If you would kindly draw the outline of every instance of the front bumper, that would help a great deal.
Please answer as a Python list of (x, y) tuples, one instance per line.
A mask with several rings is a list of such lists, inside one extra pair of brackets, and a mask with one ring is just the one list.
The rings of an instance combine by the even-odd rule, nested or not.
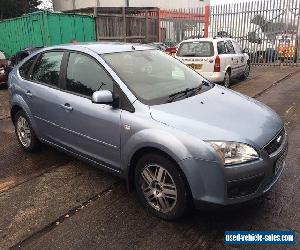
[(282, 173), (285, 167), (285, 158), (288, 148), (288, 139), (286, 137), (280, 148), (274, 153), (270, 157), (264, 149), (260, 149), (260, 159), (252, 162), (228, 167), (224, 167), (221, 163), (206, 161), (199, 159), (187, 159), (181, 162), (183, 171), (184, 171), (189, 184), (196, 208), (202, 208), (203, 204), (208, 205), (227, 205), (245, 202), (258, 197), (270, 190), (278, 180)]

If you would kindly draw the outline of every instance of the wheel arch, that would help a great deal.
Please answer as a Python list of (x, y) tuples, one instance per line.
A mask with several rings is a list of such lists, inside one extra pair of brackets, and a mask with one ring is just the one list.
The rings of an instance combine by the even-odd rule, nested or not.
[(231, 76), (232, 70), (231, 66), (227, 66), (226, 70), (225, 71), (225, 72), (229, 72)]
[(24, 111), (22, 107), (18, 104), (16, 104), (12, 106), (10, 113), (11, 119), (13, 123), (14, 124), (15, 124), (15, 120), (16, 114), (20, 111)]
[(181, 168), (178, 162), (168, 153), (156, 147), (150, 146), (146, 146), (137, 150), (132, 156), (130, 160), (130, 164), (128, 168), (127, 179), (127, 181), (128, 191), (131, 192), (135, 190), (134, 172), (138, 161), (143, 155), (153, 153), (160, 155), (161, 155), (167, 158), (172, 162), (173, 162), (175, 167), (180, 171), (183, 177), (185, 184), (188, 189), (190, 197), (192, 197), (191, 194), (192, 194), (189, 183), (186, 176), (184, 172)]
[(29, 107), (24, 99), (19, 95), (14, 95), (11, 101), (11, 107), (10, 111), (11, 119), (14, 124), (15, 120), (15, 115), (21, 110), (26, 114), (36, 135), (39, 137), (39, 132), (36, 124), (33, 118), (33, 116)]

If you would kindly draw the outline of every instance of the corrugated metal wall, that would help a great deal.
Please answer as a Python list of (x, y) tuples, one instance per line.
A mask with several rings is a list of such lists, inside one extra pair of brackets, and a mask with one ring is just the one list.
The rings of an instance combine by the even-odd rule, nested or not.
[(48, 46), (69, 43), (73, 38), (80, 42), (92, 41), (96, 41), (95, 26), (95, 20), (91, 17), (82, 15), (68, 14), (45, 12), (38, 12), (32, 14), (26, 15), (18, 18), (6, 20), (0, 23), (0, 32), (1, 36), (0, 43), (0, 50), (3, 50), (8, 56), (12, 56), (17, 52), (25, 48), (31, 47)]

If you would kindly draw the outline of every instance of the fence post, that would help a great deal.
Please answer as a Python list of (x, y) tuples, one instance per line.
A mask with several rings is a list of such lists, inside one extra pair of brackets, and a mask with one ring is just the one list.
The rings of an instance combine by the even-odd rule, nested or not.
[(158, 42), (162, 42), (161, 31), (161, 14), (160, 7), (157, 12), (158, 17), (157, 15), (158, 29)]
[(123, 39), (125, 43), (127, 40), (127, 34), (126, 19), (126, 8), (124, 7), (122, 8), (123, 24)]
[(145, 30), (145, 42), (148, 43), (149, 41), (148, 42), (149, 36), (148, 32), (149, 34), (149, 18), (148, 11), (146, 11), (145, 16), (146, 14), (145, 19), (145, 25), (146, 23)]
[(204, 9), (204, 37), (206, 37), (207, 39), (209, 31), (210, 13), (210, 5), (206, 5)]
[(97, 18), (98, 14), (98, 7), (95, 7), (94, 10), (94, 14), (95, 26), (96, 40), (97, 41), (99, 41), (100, 33), (99, 35), (98, 24), (98, 16)]

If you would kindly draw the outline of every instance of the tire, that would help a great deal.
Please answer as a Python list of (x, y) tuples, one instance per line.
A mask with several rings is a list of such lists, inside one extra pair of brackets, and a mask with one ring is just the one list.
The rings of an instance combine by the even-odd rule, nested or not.
[(32, 128), (30, 121), (24, 111), (18, 111), (15, 117), (15, 123), (14, 121), (15, 127), (15, 132), (20, 145), (21, 145), (24, 150), (28, 152), (34, 152), (38, 150), (40, 145), (40, 144)]
[(241, 77), (242, 80), (246, 80), (249, 76), (250, 72), (250, 65), (251, 64), (247, 63), (245, 70), (242, 76)]
[(143, 206), (150, 212), (161, 219), (168, 220), (176, 220), (183, 216), (189, 209), (190, 194), (183, 174), (175, 163), (167, 157), (161, 154), (151, 153), (141, 157), (137, 163), (135, 170), (135, 188), (139, 199)]
[(224, 87), (229, 88), (231, 84), (231, 76), (230, 71), (227, 70), (225, 74), (223, 83)]

